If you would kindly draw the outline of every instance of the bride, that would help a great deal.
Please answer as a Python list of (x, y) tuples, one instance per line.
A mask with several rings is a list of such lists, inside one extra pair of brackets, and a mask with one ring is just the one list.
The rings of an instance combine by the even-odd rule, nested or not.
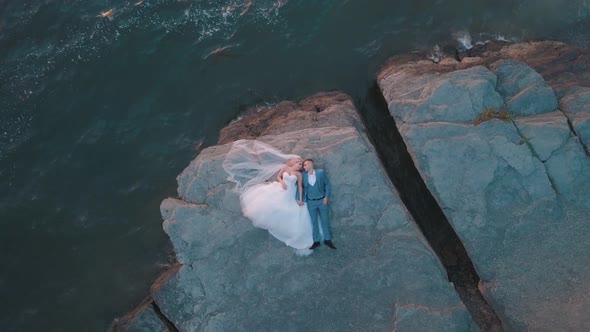
[[(270, 145), (254, 140), (239, 140), (234, 142), (222, 165), (229, 175), (229, 179), (237, 184), (236, 188), (240, 194), (240, 202), (243, 214), (250, 219), (255, 227), (265, 229), (276, 238), (287, 245), (296, 249), (308, 249), (313, 243), (311, 222), (308, 210), (301, 200), (302, 194), (302, 177), (300, 171), (302, 167), (302, 158), (296, 155), (284, 154)], [(267, 182), (275, 173), (277, 181)]]

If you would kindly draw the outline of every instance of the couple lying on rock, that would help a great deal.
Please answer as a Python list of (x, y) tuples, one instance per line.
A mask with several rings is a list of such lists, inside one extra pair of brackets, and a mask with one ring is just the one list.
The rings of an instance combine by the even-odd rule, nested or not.
[[(313, 159), (307, 159), (303, 160), (300, 156), (284, 154), (270, 145), (254, 140), (239, 140), (234, 142), (223, 163), (223, 167), (230, 176), (229, 179), (237, 184), (236, 188), (240, 194), (240, 201), (243, 214), (250, 219), (255, 227), (265, 229), (276, 238), (289, 246), (299, 250), (314, 249), (320, 246), (320, 237), (324, 238), (324, 244), (331, 248), (336, 249), (331, 240), (328, 216), (328, 199), (330, 192), (330, 184), (325, 172), (321, 169), (315, 169)], [(268, 182), (275, 174), (277, 181)]]

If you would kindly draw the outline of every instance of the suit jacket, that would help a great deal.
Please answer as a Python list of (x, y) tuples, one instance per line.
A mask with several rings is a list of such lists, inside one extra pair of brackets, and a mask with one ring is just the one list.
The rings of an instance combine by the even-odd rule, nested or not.
[[(315, 169), (314, 172), (316, 176), (316, 182), (314, 186), (317, 186), (320, 192), (323, 196), (328, 197), (330, 194), (330, 185), (329, 180), (326, 174), (323, 169)], [(307, 190), (310, 185), (308, 179), (308, 172), (302, 172), (303, 200), (305, 203), (308, 200), (307, 195)]]

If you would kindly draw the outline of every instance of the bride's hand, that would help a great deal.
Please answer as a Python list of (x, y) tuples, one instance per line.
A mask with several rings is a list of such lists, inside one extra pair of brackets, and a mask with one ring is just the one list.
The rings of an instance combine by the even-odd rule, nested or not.
[(282, 188), (286, 190), (287, 189), (287, 185), (283, 180), (281, 183)]
[(303, 206), (304, 204), (302, 200), (296, 200), (298, 204), (298, 205)]

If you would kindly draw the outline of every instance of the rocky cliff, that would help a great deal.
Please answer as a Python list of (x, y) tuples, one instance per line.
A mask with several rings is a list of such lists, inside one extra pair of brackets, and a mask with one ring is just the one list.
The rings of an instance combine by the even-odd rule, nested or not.
[[(416, 54), (391, 58), (377, 76), (378, 96), (369, 97), (384, 103), (384, 117), (369, 107), (356, 108), (349, 97), (340, 93), (319, 94), (297, 102), (283, 102), (272, 107), (251, 110), (221, 131), (219, 144), (203, 150), (178, 177), (178, 197), (165, 199), (160, 206), (165, 230), (172, 242), (179, 263), (156, 282), (144, 304), (112, 324), (113, 331), (224, 331), (281, 330), (373, 331), (568, 330), (590, 329), (590, 268), (587, 257), (590, 247), (589, 152), (590, 128), (590, 53), (558, 42), (533, 42), (517, 44), (493, 43), (481, 45), (456, 58), (448, 57), (435, 64)], [(330, 207), (332, 229), (337, 251), (321, 247), (310, 256), (300, 257), (265, 231), (253, 227), (241, 214), (238, 198), (221, 165), (233, 141), (244, 138), (261, 140), (289, 153), (310, 157), (329, 173), (333, 188)], [(464, 280), (479, 284), (479, 290)]]
[[(338, 93), (316, 95), (297, 103), (286, 102), (273, 107), (254, 111), (226, 127), (222, 132), (219, 145), (206, 148), (178, 177), (179, 197), (166, 199), (161, 206), (165, 232), (170, 236), (179, 264), (177, 271), (171, 272), (153, 287), (151, 296), (155, 306), (147, 306), (117, 321), (113, 327), (117, 330), (161, 330), (162, 322), (154, 318), (157, 308), (163, 318), (180, 331), (293, 331), (306, 330), (351, 331), (386, 330), (413, 331), (430, 329), (468, 331), (477, 329), (465, 307), (447, 278), (445, 269), (421, 234), (382, 168), (373, 147), (366, 137), (357, 111), (348, 97)], [(238, 198), (221, 165), (232, 141), (240, 138), (256, 138), (289, 153), (314, 158), (317, 164), (329, 172), (333, 190), (330, 198), (331, 226), (337, 251), (321, 246), (311, 256), (301, 257), (263, 230), (255, 228), (241, 214)]]
[(590, 223), (586, 222), (590, 211), (590, 161), (587, 147), (589, 107), (588, 102), (588, 56), (586, 52), (556, 42), (536, 42), (516, 45), (489, 45), (459, 62), (449, 59), (438, 64), (411, 58), (394, 58), (381, 71), (378, 82), (391, 114), (425, 183), (463, 243), (481, 279), (480, 289), (499, 315), (506, 330), (584, 330), (590, 327), (590, 284), (586, 278), (590, 273), (587, 254), (590, 249)]

